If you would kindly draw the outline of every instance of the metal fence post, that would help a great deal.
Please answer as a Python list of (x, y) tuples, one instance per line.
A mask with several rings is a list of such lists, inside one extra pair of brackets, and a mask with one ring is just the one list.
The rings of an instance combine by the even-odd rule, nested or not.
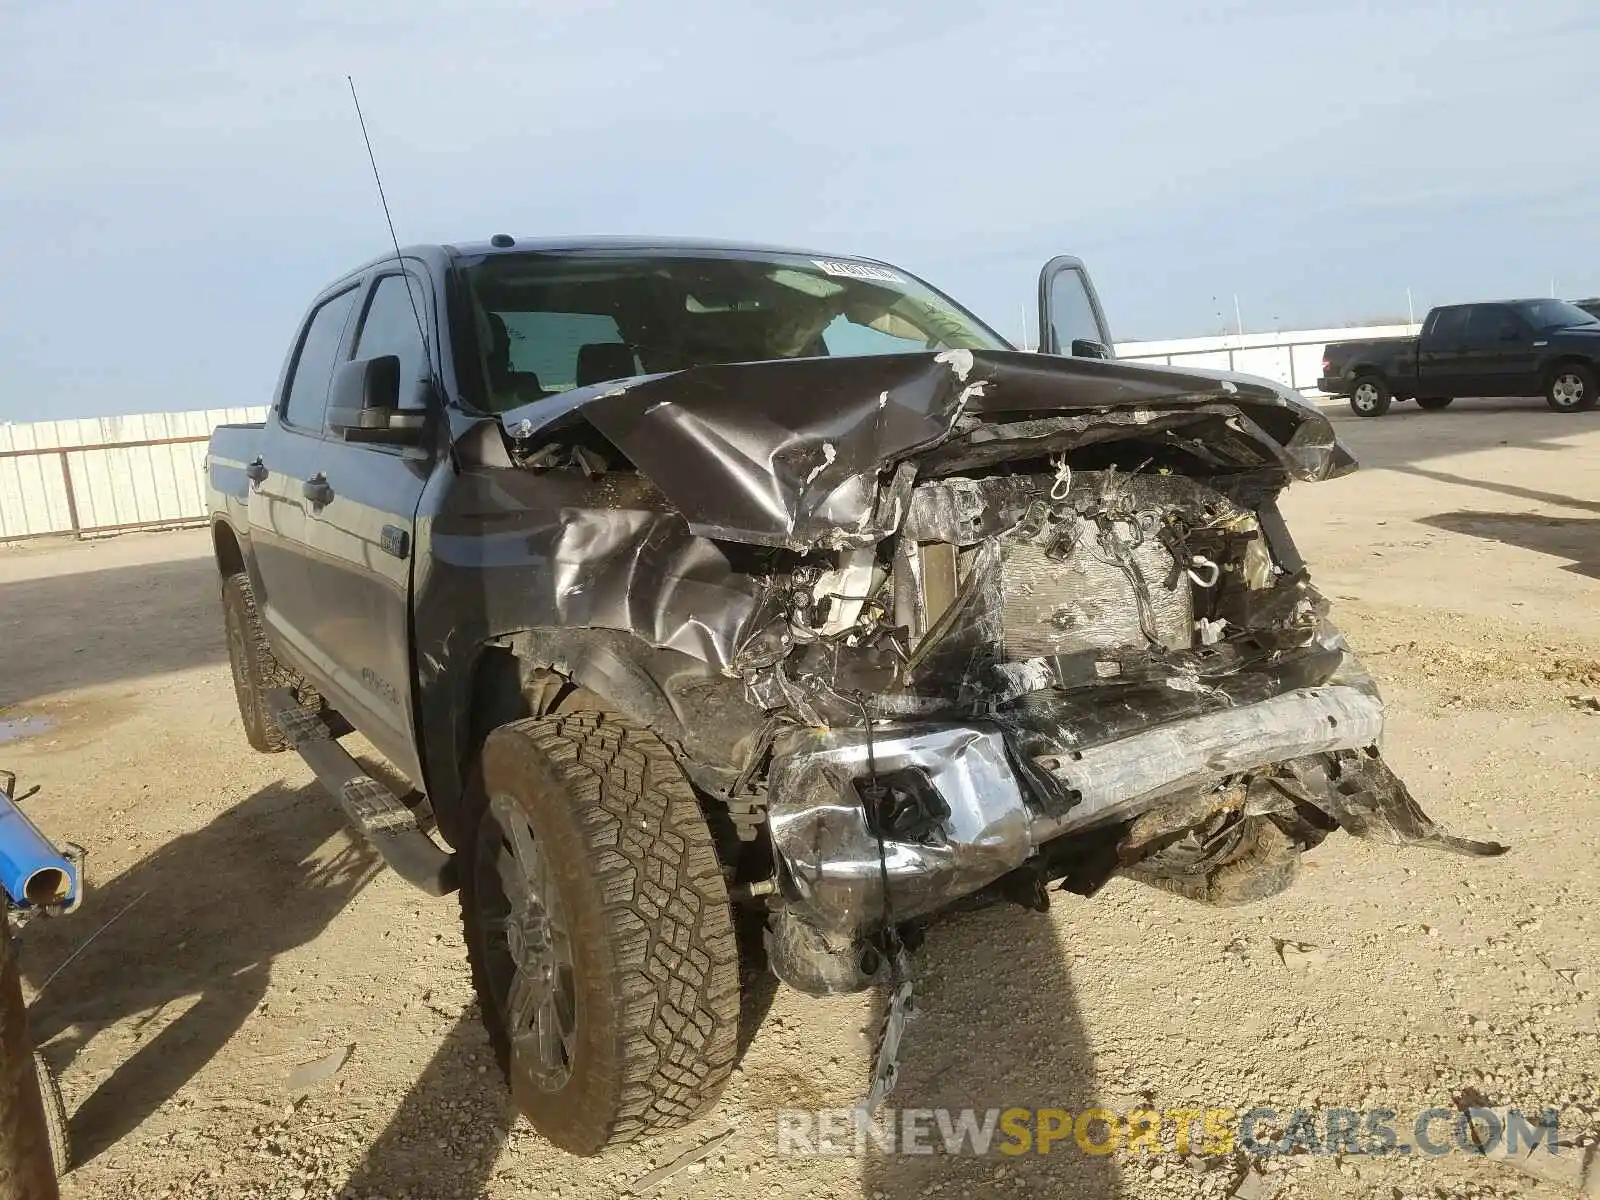
[(81, 528), (67, 449), (60, 449), (58, 453), (60, 468), (68, 510), (71, 533), (76, 537), (81, 537)]

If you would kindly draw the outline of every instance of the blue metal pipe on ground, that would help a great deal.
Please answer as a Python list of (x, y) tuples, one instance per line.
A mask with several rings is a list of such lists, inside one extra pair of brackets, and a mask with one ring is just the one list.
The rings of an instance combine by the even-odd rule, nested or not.
[(51, 843), (16, 805), (9, 794), (0, 789), (0, 883), (13, 905), (24, 907), (72, 906), (78, 895), (79, 878), (76, 866)]

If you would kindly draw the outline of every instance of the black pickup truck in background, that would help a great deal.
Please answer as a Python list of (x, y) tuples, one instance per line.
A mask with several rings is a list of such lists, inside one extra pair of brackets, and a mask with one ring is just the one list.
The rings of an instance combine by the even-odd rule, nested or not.
[(1352, 410), (1361, 417), (1383, 416), (1394, 400), (1415, 399), (1424, 410), (1444, 409), (1456, 397), (1544, 396), (1552, 408), (1563, 413), (1593, 409), (1598, 397), (1596, 364), (1600, 359), (1600, 319), (1574, 304), (1554, 299), (1532, 299), (1435, 307), (1428, 313), (1418, 337), (1339, 342), (1325, 346), (1319, 389), (1330, 394), (1348, 397)]

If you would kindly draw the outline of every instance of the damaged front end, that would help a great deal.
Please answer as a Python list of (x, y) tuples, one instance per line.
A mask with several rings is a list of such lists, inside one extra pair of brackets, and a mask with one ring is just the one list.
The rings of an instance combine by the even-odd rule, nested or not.
[[(769, 900), (772, 962), (782, 976), (810, 992), (862, 986), (874, 973), (873, 939), (886, 928), (993, 888), (1037, 904), (1052, 881), (1089, 894), (1120, 870), (1223, 904), (1265, 894), (1244, 880), (1253, 856), (1298, 854), (1338, 827), (1363, 838), (1491, 855), (1504, 848), (1447, 836), (1428, 819), (1377, 753), (1384, 715), (1375, 686), (1333, 626), (1278, 513), (1275, 497), (1291, 481), (1330, 478), (1355, 467), (1324, 418), (1294, 395), (1259, 379), (1011, 353), (955, 351), (868, 359), (793, 361), (700, 368), (576, 392), (507, 415), (515, 459), (538, 470), (635, 471), (659, 491), (670, 535), (633, 541), (628, 597), (614, 623), (659, 645), (696, 646), (708, 670), (739, 684), (759, 731), (717, 763), (684, 738), (686, 766), (708, 800), (755, 813), (769, 878), (745, 889)], [(708, 556), (684, 554), (684, 541), (717, 547), (741, 602), (722, 613), (693, 610), (706, 588), (664, 587), (679, 561), (706, 577)]]

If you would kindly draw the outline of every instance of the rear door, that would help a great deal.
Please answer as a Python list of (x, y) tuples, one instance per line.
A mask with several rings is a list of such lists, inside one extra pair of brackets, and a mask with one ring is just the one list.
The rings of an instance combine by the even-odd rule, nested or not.
[(1039, 335), (1038, 349), (1041, 353), (1094, 358), (1113, 358), (1115, 354), (1110, 332), (1098, 298), (1083, 262), (1076, 257), (1063, 255), (1050, 260), (1041, 271), (1038, 288)]
[[(400, 770), (420, 785), (421, 768), (415, 740), (411, 614), (412, 556), (417, 510), (434, 461), (430, 449), (347, 439), (332, 432), (324, 440), (314, 481), (318, 494), (307, 510), (307, 539), (312, 555), (311, 630), (334, 704)], [(403, 272), (392, 264), (370, 276), (361, 290), (357, 319), (340, 361), (395, 355), (400, 359), (402, 395), (414, 395), (416, 382), (433, 374), (418, 319), (426, 327), (434, 310), (424, 271)]]
[(1418, 340), (1418, 395), (1452, 397), (1474, 395), (1478, 370), (1468, 338), (1468, 329), (1475, 305), (1444, 306), (1433, 310)]
[(1508, 396), (1537, 394), (1538, 389), (1535, 335), (1530, 326), (1509, 306), (1497, 304), (1474, 305), (1467, 332), (1470, 363), (1469, 390), (1463, 394), (1486, 396)]
[(312, 601), (305, 489), (321, 458), (331, 373), (345, 340), (360, 290), (352, 281), (321, 295), (302, 322), (286, 364), (275, 401), (262, 430), (257, 462), (248, 465), (252, 481), (248, 507), (258, 609), (276, 644), (292, 660), (318, 674), (313, 639), (315, 607)]

